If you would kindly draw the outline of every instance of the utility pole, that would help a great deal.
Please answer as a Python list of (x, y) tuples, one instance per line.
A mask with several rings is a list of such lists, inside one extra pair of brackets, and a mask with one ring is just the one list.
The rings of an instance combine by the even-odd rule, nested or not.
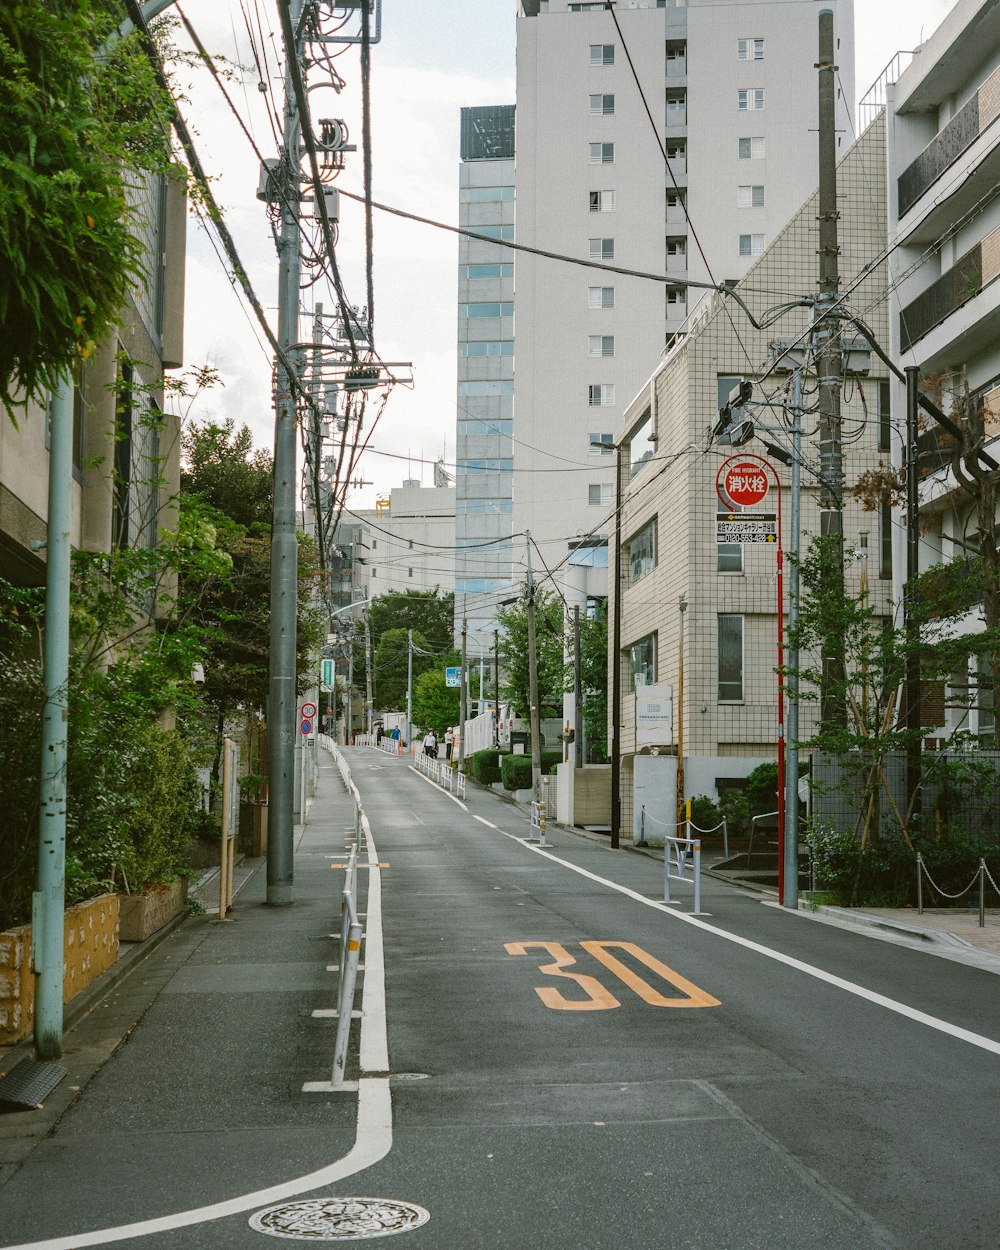
[(461, 641), (460, 698), (460, 716), (459, 757), (458, 768), (460, 772), (464, 772), (464, 765), (466, 753), (466, 735), (465, 731), (467, 707), (467, 632), (466, 599), (463, 593), (463, 609)]
[(407, 722), (406, 745), (409, 750), (412, 738), (412, 701), (413, 679), (413, 652), (412, 629), (408, 629), (407, 698)]
[(494, 745), (499, 747), (499, 725), (500, 721), (499, 714), (500, 703), (499, 692), (499, 636), (498, 631), (494, 629), (494, 700), (495, 704), (494, 715)]
[(919, 372), (918, 366), (905, 366), (906, 388), (906, 583), (904, 595), (904, 631), (907, 649), (905, 680), (905, 721), (907, 733), (906, 760), (907, 823), (920, 813), (921, 749), (921, 669), (919, 651), (920, 630), (916, 615), (917, 599), (916, 580), (919, 574), (918, 447), (917, 403)]
[(365, 732), (371, 735), (373, 723), (373, 685), (372, 662), (372, 645), (369, 614), (366, 609), (363, 617), (366, 660), (366, 723)]
[(529, 662), (529, 713), (531, 744), (531, 764), (533, 797), (536, 803), (541, 801), (540, 723), (535, 612), (535, 595), (531, 564), (530, 533), (526, 532), (527, 581), (526, 585), (527, 599), (526, 603)]
[[(837, 324), (829, 315), (839, 299), (839, 256), (836, 155), (836, 73), (833, 11), (827, 8), (819, 11), (818, 99), (819, 171), (818, 217), (819, 231), (819, 290), (815, 308), (816, 326), (815, 335), (819, 398), (820, 488), (820, 536), (832, 540), (834, 565), (830, 575), (835, 583), (827, 588), (836, 597), (842, 597), (844, 584), (843, 543), (843, 457), (840, 401), (843, 369)], [(845, 724), (843, 638), (833, 628), (823, 639), (822, 652), (821, 725), (836, 726)]]
[(684, 744), (683, 740), (684, 718), (684, 627), (687, 604), (686, 594), (679, 597), (678, 607), (679, 617), (678, 665), (677, 714), (678, 731), (677, 740), (676, 807), (675, 818), (678, 828), (685, 819), (685, 803)]
[[(293, 380), (280, 359), (276, 367), (274, 476), (271, 547), (268, 748), (269, 820), (266, 902), (271, 906), (286, 906), (293, 902), (294, 769), (296, 720), (297, 541), (296, 532), (296, 409)], [(292, 69), (290, 64), (285, 69), (285, 94), (282, 151), (276, 175), (283, 189), (279, 241), (278, 340), (286, 359), (298, 339), (300, 268), (299, 218), (300, 214), (300, 120), (295, 100)], [(299, 30), (303, 0), (288, 0), (293, 29)], [(287, 57), (298, 56), (298, 48), (287, 49)]]
[(575, 604), (573, 629), (574, 639), (574, 768), (583, 768), (583, 705), (581, 639), (581, 628), (579, 604)]
[(791, 498), (788, 624), (788, 643), (786, 651), (786, 678), (787, 699), (786, 720), (787, 756), (785, 776), (785, 805), (783, 906), (793, 910), (798, 909), (798, 831), (799, 809), (798, 787), (799, 773), (798, 726), (799, 700), (799, 652), (795, 634), (799, 618), (799, 568), (801, 513), (802, 371), (797, 367), (792, 376), (791, 412), (792, 416)]
[(623, 459), (625, 444), (619, 443), (616, 456), (615, 515), (614, 540), (614, 593), (611, 656), (612, 677), (611, 736), (610, 746), (611, 764), (611, 847), (618, 850), (620, 842), (621, 700), (621, 632), (623, 579), (621, 565), (621, 527), (623, 504)]

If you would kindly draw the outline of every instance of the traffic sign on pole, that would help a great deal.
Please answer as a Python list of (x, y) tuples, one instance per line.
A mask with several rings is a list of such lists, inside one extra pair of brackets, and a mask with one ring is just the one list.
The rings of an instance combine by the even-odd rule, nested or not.
[(729, 507), (752, 508), (762, 503), (767, 496), (769, 485), (767, 473), (759, 462), (744, 457), (736, 456), (728, 459), (722, 464), (718, 472), (716, 482), (717, 493), (724, 506)]
[(460, 666), (448, 666), (445, 673), (446, 679), (446, 687), (460, 688), (462, 684), (462, 671)]
[(312, 719), (316, 714), (317, 709), (315, 704), (311, 702), (304, 702), (301, 707), (301, 714), (304, 719)]
[(312, 720), (308, 718), (302, 718), (300, 725), (300, 733), (304, 736), (311, 734), (313, 726)]

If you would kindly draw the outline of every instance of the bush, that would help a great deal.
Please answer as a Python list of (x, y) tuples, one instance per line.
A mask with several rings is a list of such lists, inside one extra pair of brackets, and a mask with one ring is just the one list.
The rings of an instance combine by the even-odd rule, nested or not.
[(540, 757), (541, 771), (542, 775), (555, 775), (558, 764), (563, 763), (563, 753), (562, 749), (558, 749), (549, 751), (541, 750)]
[(493, 784), (502, 780), (502, 774), (500, 766), (500, 751), (493, 749), (485, 749), (473, 753), (470, 757), (471, 773), (476, 780), (485, 785)]
[(723, 815), (719, 806), (710, 798), (704, 795), (698, 795), (691, 800), (691, 819), (694, 826), (703, 831), (714, 830), (721, 822)]
[(748, 799), (742, 791), (731, 789), (725, 791), (720, 799), (719, 807), (720, 815), (726, 819), (729, 834), (738, 837), (747, 837), (750, 831), (751, 809)]
[(501, 766), (502, 780), (504, 788), (511, 792), (517, 790), (530, 788), (532, 783), (531, 760), (530, 755), (518, 755), (506, 754), (502, 757)]

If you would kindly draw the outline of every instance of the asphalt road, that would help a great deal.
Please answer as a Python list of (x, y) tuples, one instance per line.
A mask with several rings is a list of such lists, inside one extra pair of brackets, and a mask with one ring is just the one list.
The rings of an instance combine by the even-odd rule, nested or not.
[[(744, 890), (706, 881), (700, 917), (691, 917), (691, 891), (678, 886), (679, 909), (661, 907), (661, 867), (655, 861), (562, 831), (550, 831), (548, 851), (524, 844), (530, 828), (518, 808), (471, 788), (464, 808), (400, 761), (366, 750), (347, 752), (385, 869), (380, 877), (392, 1115), (391, 1146), (380, 1160), (319, 1189), (321, 1194), (405, 1201), (426, 1209), (430, 1219), (398, 1242), (418, 1250), (826, 1250), (994, 1248), (1000, 1240), (993, 1132), (1000, 1086), (1000, 986), (994, 974), (779, 910)], [(273, 1012), (307, 1017), (321, 982), (302, 960), (303, 941), (317, 942), (328, 922), (314, 913), (327, 886), (309, 865), (343, 846), (341, 803), (328, 819), (338, 836), (305, 842), (295, 873), (302, 900), (294, 932), (268, 952), (257, 929), (235, 926), (228, 955), (192, 944), (130, 1041), (0, 1196), (1, 1243), (133, 1220), (263, 1188), (345, 1155), (351, 1144), (353, 1107), (344, 1097), (304, 1096), (300, 1084), (320, 1074), (329, 1026), (300, 1023), (293, 1046)], [(212, 1018), (211, 978), (251, 977), (259, 962), (262, 982), (282, 992), (242, 996), (239, 1035), (219, 1038), (234, 1079), (213, 1092), (206, 1073), (207, 1116), (167, 1090), (146, 1128), (141, 1107), (144, 1054), (174, 1037), (178, 1089), (198, 1048), (192, 1039)], [(167, 1250), (268, 1245), (240, 1212), (118, 1243)], [(123, 1087), (131, 1091), (126, 1133), (112, 1125)], [(24, 1206), (34, 1193), (51, 1211), (27, 1221)]]

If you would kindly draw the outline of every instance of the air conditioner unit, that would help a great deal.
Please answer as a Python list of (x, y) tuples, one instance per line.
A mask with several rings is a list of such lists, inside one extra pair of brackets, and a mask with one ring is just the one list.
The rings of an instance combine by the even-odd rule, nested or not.
[(259, 173), (259, 180), (256, 198), (261, 201), (274, 202), (279, 198), (277, 192), (277, 179), (276, 174), (281, 162), (276, 158), (268, 158), (262, 162)]

